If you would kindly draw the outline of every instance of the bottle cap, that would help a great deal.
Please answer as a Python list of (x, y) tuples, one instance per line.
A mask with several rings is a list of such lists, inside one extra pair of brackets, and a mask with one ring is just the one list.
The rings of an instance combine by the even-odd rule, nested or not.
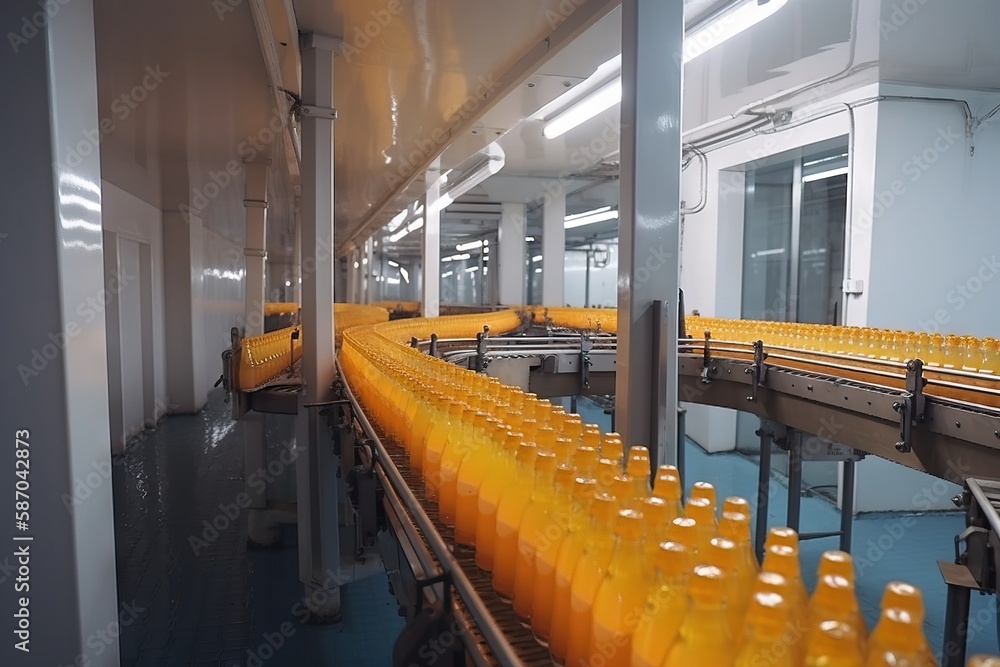
[(581, 470), (595, 469), (598, 458), (597, 449), (593, 447), (584, 445), (577, 447), (572, 456), (572, 466)]
[(797, 532), (790, 528), (784, 527), (774, 527), (769, 530), (765, 543), (765, 549), (773, 545), (783, 545), (798, 550), (798, 536)]
[(722, 517), (719, 523), (718, 531), (720, 536), (738, 543), (750, 542), (751, 536), (749, 517), (741, 513), (728, 511), (723, 513)]
[(836, 575), (824, 575), (818, 580), (813, 599), (813, 605), (817, 608), (833, 613), (848, 615), (854, 613), (857, 609), (857, 603), (853, 584), (846, 578)]
[(710, 565), (714, 565), (724, 572), (729, 572), (738, 568), (738, 553), (734, 542), (724, 538), (717, 537), (712, 539), (709, 544), (709, 550), (703, 559)]
[(817, 570), (817, 575), (821, 577), (825, 575), (835, 575), (843, 577), (852, 582), (855, 580), (855, 576), (852, 556), (846, 552), (835, 550), (829, 550), (822, 554)]
[(743, 514), (749, 518), (751, 515), (751, 510), (749, 502), (744, 498), (736, 496), (731, 496), (724, 499), (722, 513), (729, 512)]
[(670, 517), (670, 509), (665, 500), (655, 497), (645, 497), (640, 500), (638, 509), (644, 514), (646, 518), (647, 525), (655, 535), (665, 529)]
[(694, 483), (689, 497), (689, 501), (696, 498), (703, 498), (708, 500), (714, 512), (716, 505), (716, 494), (715, 487), (707, 482), (702, 481)]
[(645, 532), (645, 522), (643, 514), (638, 511), (630, 509), (623, 509), (618, 512), (615, 531), (618, 535), (624, 539), (629, 540), (637, 540), (642, 538)]
[(691, 571), (692, 559), (690, 551), (681, 543), (669, 541), (658, 543), (653, 562), (665, 578), (676, 578), (685, 576)]
[(550, 474), (554, 472), (558, 464), (557, 457), (551, 452), (543, 451), (539, 451), (536, 456), (535, 465), (535, 471), (544, 474)]
[(681, 496), (681, 488), (679, 478), (675, 476), (666, 474), (660, 470), (657, 475), (652, 493), (656, 496), (672, 502), (680, 501)]
[(715, 517), (714, 508), (709, 500), (703, 497), (695, 497), (689, 499), (685, 507), (685, 515), (694, 519), (700, 524), (711, 525), (715, 525)]
[(533, 442), (522, 442), (519, 444), (516, 456), (516, 460), (521, 463), (532, 465), (538, 453), (538, 449)]
[(925, 614), (925, 610), (921, 591), (912, 585), (904, 582), (894, 581), (886, 585), (881, 602), (881, 609), (896, 608), (905, 609), (913, 617), (922, 623)]
[(689, 593), (696, 602), (703, 604), (717, 605), (724, 601), (724, 574), (719, 568), (709, 565), (701, 565), (694, 568), (692, 575), (689, 581)]
[(682, 544), (694, 553), (697, 549), (698, 535), (698, 523), (693, 519), (689, 517), (680, 517), (673, 520), (667, 527), (666, 536), (668, 540)]
[(762, 566), (762, 570), (775, 572), (792, 581), (801, 579), (801, 573), (800, 569), (797, 549), (783, 545), (775, 545), (767, 548)]
[(574, 500), (587, 505), (593, 497), (596, 491), (596, 480), (588, 477), (576, 477), (573, 481), (573, 488), (572, 492)]

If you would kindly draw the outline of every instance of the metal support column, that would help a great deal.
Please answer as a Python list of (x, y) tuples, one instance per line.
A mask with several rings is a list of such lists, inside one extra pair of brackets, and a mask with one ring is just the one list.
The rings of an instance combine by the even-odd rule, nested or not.
[(525, 204), (503, 203), (501, 209), (501, 218), (499, 226), (498, 255), (496, 259), (491, 258), (491, 262), (497, 261), (499, 288), (498, 303), (505, 305), (522, 305), (525, 299), (526, 223), (526, 208)]
[[(618, 297), (618, 339), (616, 385), (617, 427), (626, 445), (650, 445), (653, 464), (676, 463), (677, 376), (676, 372), (679, 277), (679, 262), (682, 66), (681, 57), (684, 35), (683, 0), (624, 0), (622, 4), (622, 94), (620, 151), (621, 160)], [(651, 366), (654, 330), (653, 301), (661, 300), (665, 308), (666, 345), (663, 354), (668, 368)], [(649, 387), (655, 384), (664, 388), (658, 405), (651, 405)]]
[(438, 317), (440, 312), (440, 271), (441, 247), (440, 230), (441, 212), (438, 205), (441, 183), (437, 176), (437, 172), (428, 172), (428, 187), (424, 196), (423, 206), (424, 212), (424, 225), (422, 229), (421, 246), (422, 288), (421, 299), (422, 313), (424, 317)]
[(565, 256), (565, 229), (566, 199), (564, 189), (560, 186), (553, 192), (546, 194), (543, 205), (542, 255), (543, 280), (541, 304), (552, 306), (561, 306), (565, 304), (564, 291)]
[(852, 546), (853, 522), (854, 504), (856, 480), (856, 463), (852, 460), (845, 460), (843, 464), (842, 484), (840, 540), (840, 550), (850, 554)]
[(766, 422), (762, 418), (758, 432), (760, 439), (760, 450), (755, 532), (754, 538), (755, 544), (755, 551), (759, 561), (763, 561), (765, 543), (768, 527), (769, 496), (772, 452), (772, 446), (771, 435)]
[(336, 471), (338, 464), (332, 448), (330, 430), (317, 409), (304, 406), (330, 400), (335, 373), (333, 334), (333, 187), (333, 59), (341, 39), (310, 32), (302, 37), (302, 95), (304, 111), (302, 125), (302, 324), (306, 334), (303, 339), (302, 374), (305, 384), (298, 411), (296, 440), (299, 576), (305, 586), (307, 603), (316, 618), (335, 619), (340, 614), (339, 571), (339, 513)]
[(0, 664), (119, 666), (119, 642), (107, 635), (123, 621), (136, 621), (132, 608), (119, 608), (116, 587), (106, 323), (100, 306), (95, 317), (87, 304), (104, 303), (120, 291), (126, 276), (105, 275), (102, 218), (102, 193), (93, 0), (81, 0), (54, 6), (48, 13), (33, 0), (10, 0), (0, 5), (0, 21), (14, 32), (8, 33), (10, 51), (0, 58), (0, 80), (17, 95), (18, 103), (0, 105), (0, 140), (9, 164), (0, 183), (5, 218), (0, 227), (0, 281), (6, 286), (5, 309), (20, 316), (5, 320), (0, 355), (2, 408), (0, 412), (4, 473), (0, 482), (7, 515), (2, 558), (5, 580), (1, 605), (5, 638), (0, 650)]
[(265, 271), (266, 258), (267, 192), (267, 164), (259, 162), (246, 165), (245, 172), (246, 176), (244, 201), (245, 211), (245, 240), (244, 255), (246, 269), (244, 283), (245, 288), (244, 337), (258, 336), (264, 333)]
[(802, 486), (802, 465), (803, 461), (801, 440), (797, 438), (789, 438), (788, 461), (788, 490), (787, 513), (787, 526), (799, 533), (800, 527), (800, 521)]

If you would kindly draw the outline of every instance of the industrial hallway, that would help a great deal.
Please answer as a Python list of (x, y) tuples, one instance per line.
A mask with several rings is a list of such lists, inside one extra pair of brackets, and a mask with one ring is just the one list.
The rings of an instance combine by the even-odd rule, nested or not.
[[(123, 457), (115, 457), (113, 472), (119, 601), (123, 612), (121, 644), (122, 665), (214, 665), (233, 667), (316, 665), (389, 665), (393, 639), (405, 625), (383, 574), (349, 584), (342, 590), (343, 620), (333, 625), (303, 624), (302, 585), (298, 582), (295, 527), (285, 528), (282, 548), (248, 550), (246, 511), (224, 519), (226, 509), (244, 489), (241, 426), (232, 421), (222, 391), (212, 391), (206, 408), (198, 415), (165, 417), (155, 429), (133, 442)], [(206, 535), (205, 521), (224, 527), (206, 547), (194, 540)]]

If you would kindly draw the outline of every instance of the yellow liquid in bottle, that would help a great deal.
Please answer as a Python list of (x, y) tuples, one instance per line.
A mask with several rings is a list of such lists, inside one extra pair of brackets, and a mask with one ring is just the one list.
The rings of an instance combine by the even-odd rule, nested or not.
[(517, 558), (515, 564), (515, 575), (513, 604), (515, 612), (523, 618), (530, 618), (532, 609), (534, 593), (535, 555), (540, 539), (544, 539), (548, 516), (547, 509), (555, 503), (554, 479), (558, 462), (555, 454), (548, 452), (541, 452), (535, 463), (536, 473), (534, 483), (520, 523), (517, 529)]
[(924, 635), (922, 627), (906, 610), (890, 608), (882, 611), (880, 619), (876, 626), (877, 640), (871, 642), (865, 667), (928, 667), (931, 663), (927, 662), (921, 646)]
[(508, 432), (505, 439), (503, 455), (498, 463), (483, 480), (477, 499), (476, 542), (476, 554), (475, 558), (477, 566), (486, 571), (491, 572), (493, 568), (496, 533), (496, 520), (497, 508), (503, 494), (512, 484), (515, 476), (516, 466), (515, 454), (523, 438), (521, 434)]
[(481, 487), (489, 472), (496, 469), (501, 455), (500, 450), (501, 438), (505, 436), (497, 424), (490, 424), (487, 430), (489, 437), (484, 437), (480, 446), (476, 451), (465, 457), (460, 466), (456, 483), (456, 495), (455, 535), (457, 543), (475, 547), (478, 521), (478, 498)]
[(656, 565), (658, 579), (648, 596), (644, 610), (632, 639), (631, 667), (659, 667), (666, 658), (675, 640), (687, 608), (687, 580), (693, 564), (690, 552), (683, 545), (673, 542), (664, 542), (659, 545), (653, 561)]
[(457, 403), (453, 403), (448, 407), (447, 418), (434, 425), (429, 432), (424, 449), (422, 471), (425, 484), (425, 491), (429, 500), (438, 501), (441, 478), (440, 473), (440, 463), (442, 453), (449, 438), (453, 437), (452, 432), (458, 432), (463, 406)]
[(729, 629), (724, 598), (724, 576), (720, 570), (712, 566), (703, 565), (695, 568), (689, 584), (689, 610), (685, 616), (677, 638), (663, 664), (664, 667), (729, 666), (734, 662), (736, 651)]
[(751, 536), (749, 516), (740, 513), (725, 511), (723, 515), (718, 528), (719, 535), (734, 542), (740, 555), (739, 574), (742, 580), (752, 583), (759, 571), (759, 565), (751, 541)]
[(626, 509), (620, 512), (617, 524), (617, 540), (608, 568), (607, 574), (600, 585), (593, 603), (589, 654), (592, 663), (602, 656), (609, 667), (630, 667), (632, 638), (638, 624), (652, 583), (652, 577), (646, 565), (643, 539), (646, 523), (641, 512)]
[(717, 567), (724, 574), (725, 586), (726, 614), (730, 629), (730, 634), (737, 646), (742, 639), (743, 624), (749, 597), (751, 581), (742, 580), (739, 571), (739, 554), (735, 544), (731, 541), (724, 538), (713, 538), (710, 543), (708, 551), (703, 560), (709, 565)]
[[(544, 530), (537, 543), (535, 555), (535, 580), (531, 616), (531, 627), (537, 641), (547, 646), (552, 627), (556, 595), (556, 570), (559, 556), (562, 546), (569, 538), (572, 531), (582, 529), (585, 516), (585, 509), (589, 499), (593, 497), (596, 487), (596, 479), (584, 477), (575, 477), (569, 489), (561, 492), (549, 512), (549, 516)], [(561, 475), (564, 469), (557, 469), (557, 476)]]
[(770, 667), (798, 667), (793, 655), (786, 643), (786, 633), (788, 625), (788, 607), (781, 595), (773, 593), (757, 593), (752, 597), (747, 614), (747, 621), (744, 641), (733, 667), (759, 667), (764, 664)]
[(439, 517), (446, 525), (454, 525), (457, 505), (457, 476), (463, 460), (472, 453), (481, 450), (481, 433), (485, 425), (486, 414), (481, 412), (465, 412), (460, 427), (452, 431), (452, 436), (447, 439), (439, 464), (440, 476), (438, 499), (439, 505)]
[(493, 586), (502, 599), (511, 600), (514, 594), (514, 579), (517, 554), (517, 531), (529, 502), (533, 481), (535, 463), (538, 453), (534, 443), (524, 442), (519, 447), (517, 457), (517, 469), (512, 484), (502, 495), (497, 508), (496, 530), (494, 544), (494, 558), (492, 576)]
[[(927, 665), (936, 667), (937, 659), (922, 629), (925, 618), (925, 609), (921, 591), (913, 585), (904, 582), (894, 581), (886, 585), (881, 602), (882, 611), (890, 609), (900, 609), (906, 611), (920, 630), (917, 639), (920, 651), (924, 657)], [(881, 640), (879, 628), (877, 625), (869, 640), (869, 649)]]
[(836, 621), (825, 621), (817, 627), (812, 629), (809, 635), (805, 663), (805, 667), (864, 667), (864, 661), (858, 646), (858, 639), (849, 625)]
[(836, 575), (825, 575), (819, 578), (815, 592), (810, 600), (807, 615), (810, 631), (814, 629), (824, 621), (838, 621), (850, 627), (853, 634), (857, 637), (859, 651), (863, 656), (866, 651), (864, 625), (862, 619), (860, 628), (856, 625), (861, 617), (853, 584), (843, 577)]
[(711, 501), (703, 497), (689, 498), (685, 508), (685, 515), (697, 521), (698, 533), (698, 553), (707, 553), (709, 544), (713, 538), (717, 536), (717, 529), (715, 511)]
[(612, 539), (608, 529), (617, 511), (617, 503), (612, 496), (602, 493), (589, 498), (583, 507), (584, 514), (580, 516), (574, 515), (576, 519), (571, 526), (570, 534), (560, 547), (556, 562), (554, 577), (555, 588), (551, 626), (549, 636), (549, 650), (555, 661), (562, 664), (566, 659), (569, 645), (570, 625), (572, 618), (572, 582), (577, 568), (584, 554), (595, 549), (600, 541)]

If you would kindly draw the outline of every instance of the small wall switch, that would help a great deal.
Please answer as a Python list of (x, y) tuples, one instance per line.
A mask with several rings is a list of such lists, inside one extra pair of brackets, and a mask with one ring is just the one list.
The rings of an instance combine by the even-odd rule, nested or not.
[(864, 291), (864, 281), (861, 279), (845, 279), (843, 282), (843, 293), (850, 295), (861, 295)]

